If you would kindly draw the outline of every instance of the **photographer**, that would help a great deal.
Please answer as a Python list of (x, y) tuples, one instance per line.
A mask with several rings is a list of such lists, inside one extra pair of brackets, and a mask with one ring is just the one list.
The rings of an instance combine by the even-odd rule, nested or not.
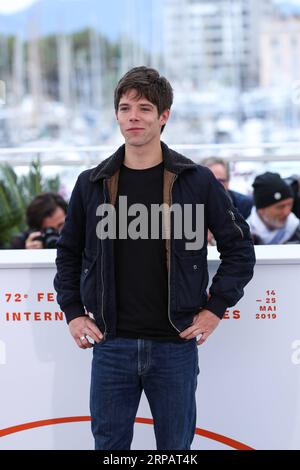
[(11, 244), (11, 249), (31, 249), (54, 248), (56, 247), (56, 242), (63, 227), (65, 220), (67, 208), (67, 202), (58, 194), (50, 192), (46, 193), (42, 193), (35, 197), (26, 210), (26, 220), (28, 227), (28, 229), (22, 232), (12, 239)]

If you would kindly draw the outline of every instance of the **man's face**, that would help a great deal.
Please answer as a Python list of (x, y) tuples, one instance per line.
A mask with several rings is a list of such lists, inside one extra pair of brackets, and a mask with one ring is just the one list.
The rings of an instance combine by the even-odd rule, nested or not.
[(271, 229), (276, 229), (284, 227), (286, 223), (288, 217), (291, 212), (293, 205), (293, 198), (289, 198), (274, 204), (266, 208), (258, 209), (258, 213), (266, 225)]
[(116, 115), (120, 128), (121, 132), (125, 139), (126, 144), (133, 146), (142, 146), (147, 144), (160, 138), (161, 128), (167, 121), (170, 113), (170, 110), (165, 110), (159, 117), (157, 107), (145, 98), (146, 97), (137, 98), (135, 89), (129, 91), (121, 97)]
[(64, 211), (61, 207), (57, 207), (53, 213), (49, 216), (45, 218), (44, 217), (43, 223), (41, 228), (44, 229), (51, 227), (55, 229), (60, 232), (62, 230), (65, 220), (66, 215)]
[(212, 164), (209, 168), (212, 172), (216, 178), (224, 187), (227, 192), (229, 184), (229, 183), (227, 174), (226, 169), (223, 164), (218, 163)]

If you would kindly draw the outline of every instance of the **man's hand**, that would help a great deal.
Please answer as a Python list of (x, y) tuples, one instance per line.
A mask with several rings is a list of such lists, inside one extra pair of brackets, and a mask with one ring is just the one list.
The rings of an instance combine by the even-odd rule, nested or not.
[(194, 317), (192, 326), (180, 333), (180, 337), (188, 340), (198, 336), (198, 335), (202, 334), (201, 338), (197, 341), (197, 345), (202, 345), (211, 333), (215, 330), (221, 320), (215, 314), (208, 310), (204, 310), (201, 311)]
[(41, 234), (41, 232), (32, 232), (28, 237), (26, 240), (25, 244), (25, 248), (28, 249), (42, 249), (43, 247), (42, 241), (40, 240), (34, 240), (34, 238), (40, 236)]
[(84, 316), (78, 317), (69, 322), (69, 326), (70, 332), (78, 346), (82, 349), (86, 349), (92, 347), (92, 343), (90, 343), (86, 337), (86, 335), (90, 336), (97, 344), (102, 340), (103, 336), (102, 332), (98, 328), (94, 320), (92, 320), (88, 315)]

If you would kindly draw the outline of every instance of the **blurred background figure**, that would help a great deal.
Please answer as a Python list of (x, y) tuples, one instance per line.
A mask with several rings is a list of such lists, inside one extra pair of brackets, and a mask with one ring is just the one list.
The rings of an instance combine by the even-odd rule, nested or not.
[(67, 202), (58, 194), (50, 192), (37, 195), (29, 205), (26, 211), (26, 220), (28, 229), (20, 233), (11, 240), (11, 249), (31, 249), (56, 248), (56, 243), (65, 220), (67, 209)]
[(290, 187), (292, 191), (294, 201), (292, 211), (299, 219), (300, 217), (300, 179), (298, 175), (292, 175), (288, 177), (283, 178), (285, 179), (284, 180)]
[(249, 217), (253, 205), (253, 201), (252, 197), (243, 194), (229, 189), (230, 171), (228, 162), (220, 158), (214, 157), (210, 157), (202, 160), (202, 164), (210, 169), (218, 181), (223, 185), (229, 196), (232, 201), (233, 205), (238, 209), (242, 216), (246, 219)]
[(253, 239), (255, 244), (277, 244), (300, 243), (300, 221), (292, 211), (294, 202), (292, 188), (276, 173), (267, 172), (256, 177), (253, 184), (254, 191), (253, 194), (255, 207), (252, 208), (251, 214), (247, 221), (250, 227)]

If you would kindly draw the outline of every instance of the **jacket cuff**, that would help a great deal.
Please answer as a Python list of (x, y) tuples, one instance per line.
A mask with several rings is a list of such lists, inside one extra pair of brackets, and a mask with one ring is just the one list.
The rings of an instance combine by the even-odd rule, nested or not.
[(81, 316), (86, 316), (85, 310), (83, 305), (80, 303), (72, 303), (74, 304), (69, 304), (61, 310), (64, 312), (66, 319), (68, 325), (72, 320)]
[(203, 308), (209, 310), (219, 317), (221, 319), (222, 319), (225, 313), (228, 306), (227, 302), (222, 298), (214, 295), (210, 297), (206, 304)]

